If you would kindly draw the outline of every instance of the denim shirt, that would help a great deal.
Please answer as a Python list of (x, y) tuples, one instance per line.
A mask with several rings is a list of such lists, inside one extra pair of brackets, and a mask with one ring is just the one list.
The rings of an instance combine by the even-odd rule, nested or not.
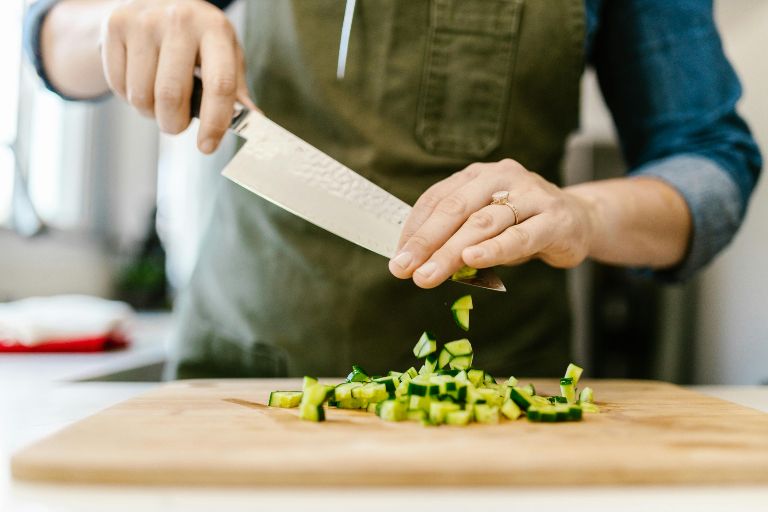
[[(760, 152), (746, 124), (735, 110), (742, 93), (740, 83), (723, 51), (714, 20), (712, 0), (627, 0), (621, 1), (585, 0), (586, 26), (585, 48), (588, 62), (596, 71), (603, 95), (613, 117), (630, 176), (650, 176), (664, 181), (675, 188), (684, 197), (692, 217), (693, 231), (686, 258), (676, 268), (646, 272), (663, 281), (681, 281), (688, 278), (714, 258), (733, 238), (743, 219), (762, 166)], [(40, 56), (39, 30), (45, 15), (57, 0), (41, 0), (31, 6), (25, 19), (25, 47), (45, 85), (56, 92), (45, 76)], [(224, 9), (233, 0), (207, 0)]]

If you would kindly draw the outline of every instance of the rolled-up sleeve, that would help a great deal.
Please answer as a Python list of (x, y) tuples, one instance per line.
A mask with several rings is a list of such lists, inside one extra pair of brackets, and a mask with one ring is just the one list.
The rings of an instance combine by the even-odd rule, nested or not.
[(632, 175), (654, 176), (676, 188), (685, 200), (691, 213), (693, 229), (686, 257), (677, 267), (653, 272), (653, 276), (666, 281), (679, 281), (687, 279), (713, 259), (732, 239), (741, 223), (762, 166), (759, 150), (746, 124), (736, 111), (736, 105), (741, 96), (741, 87), (735, 72), (725, 56), (715, 24), (710, 0), (629, 0), (620, 2), (604, 2), (591, 57), (598, 76), (603, 94), (614, 118), (624, 155)]
[[(50, 11), (60, 0), (37, 0), (30, 5), (25, 14), (23, 22), (23, 46), (27, 57), (33, 66), (37, 74), (45, 87), (64, 99), (79, 101), (82, 99), (68, 97), (56, 88), (51, 82), (46, 74), (41, 49), (41, 30), (46, 17)], [(235, 0), (207, 0), (211, 3), (222, 9), (230, 5)], [(97, 100), (105, 96), (101, 96), (89, 100)]]

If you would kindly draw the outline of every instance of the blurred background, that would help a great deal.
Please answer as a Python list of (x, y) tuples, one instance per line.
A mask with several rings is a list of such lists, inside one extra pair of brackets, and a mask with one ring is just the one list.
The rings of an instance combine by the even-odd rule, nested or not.
[[(0, 211), (0, 302), (59, 294), (85, 294), (128, 301), (139, 313), (131, 328), (134, 342), (127, 350), (95, 354), (0, 354), (0, 376), (24, 379), (42, 371), (46, 378), (82, 380), (152, 380), (161, 378), (167, 334), (172, 324), (171, 304), (191, 273), (198, 244), (210, 212), (209, 186), (233, 153), (235, 141), (230, 137), (217, 154), (206, 158), (194, 150), (194, 127), (178, 137), (161, 136), (154, 125), (114, 99), (84, 104), (67, 103), (42, 89), (21, 52), (21, 22), (25, 0), (0, 1)], [(755, 192), (747, 219), (734, 243), (705, 271), (686, 285), (663, 286), (638, 279), (623, 270), (587, 263), (571, 272), (571, 292), (578, 323), (573, 342), (576, 360), (587, 366), (592, 376), (656, 378), (682, 383), (717, 384), (768, 384), (768, 309), (763, 301), (768, 290), (768, 274), (763, 267), (768, 251), (768, 185), (763, 178)], [(715, 7), (726, 51), (742, 80), (745, 94), (739, 109), (752, 128), (764, 155), (768, 155), (768, 58), (768, 3), (763, 0), (720, 0)], [(621, 175), (624, 170), (610, 118), (604, 106), (592, 73), (584, 76), (582, 128), (571, 140), (564, 168), (569, 183)], [(236, 22), (240, 6), (236, 5), (229, 11)]]

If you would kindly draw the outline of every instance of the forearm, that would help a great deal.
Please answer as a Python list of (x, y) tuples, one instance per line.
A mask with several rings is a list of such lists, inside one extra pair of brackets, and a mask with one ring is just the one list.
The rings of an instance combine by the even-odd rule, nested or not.
[(102, 67), (99, 45), (101, 26), (106, 16), (120, 1), (116, 0), (63, 0), (52, 8), (45, 19), (40, 31), (40, 50), (46, 75), (55, 88), (66, 96), (74, 98), (93, 98), (109, 91)]
[(619, 265), (658, 268), (668, 268), (680, 263), (685, 257), (692, 231), (691, 215), (684, 199), (675, 188), (661, 180), (649, 177), (630, 177), (591, 182), (568, 187), (564, 190), (586, 203), (590, 212), (592, 230), (589, 257), (601, 262)]

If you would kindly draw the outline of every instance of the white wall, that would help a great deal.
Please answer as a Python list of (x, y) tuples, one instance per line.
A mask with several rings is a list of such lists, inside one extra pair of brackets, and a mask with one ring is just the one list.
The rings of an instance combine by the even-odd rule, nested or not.
[[(768, 381), (768, 270), (766, 264), (768, 257), (768, 178), (763, 176), (753, 197), (746, 221), (732, 246), (702, 275), (700, 282), (699, 317), (697, 323), (696, 381), (703, 383), (751, 384)], [(748, 121), (760, 145), (764, 158), (768, 157), (768, 34), (768, 3), (764, 0), (720, 0), (716, 5), (716, 11), (726, 51), (740, 76), (745, 92), (740, 110)]]

